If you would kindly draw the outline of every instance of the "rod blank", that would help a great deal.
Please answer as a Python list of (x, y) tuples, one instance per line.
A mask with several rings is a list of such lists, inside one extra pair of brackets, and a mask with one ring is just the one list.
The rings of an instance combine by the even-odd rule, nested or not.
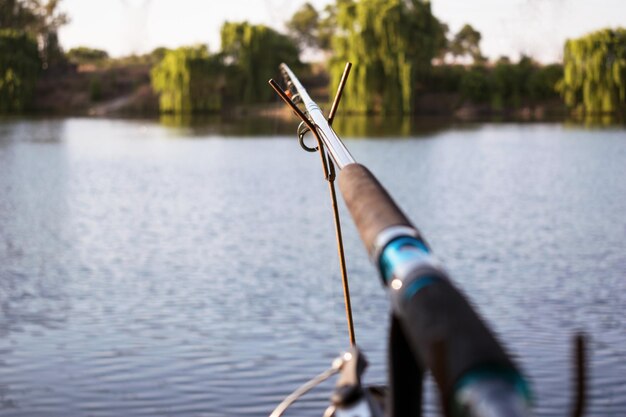
[(331, 127), (325, 117), (318, 105), (311, 99), (306, 90), (288, 66), (283, 63), (280, 67), (290, 80), (307, 110), (310, 120), (315, 125), (316, 130), (328, 151), (334, 163), (340, 170), (351, 164), (356, 162), (353, 157), (340, 139)]

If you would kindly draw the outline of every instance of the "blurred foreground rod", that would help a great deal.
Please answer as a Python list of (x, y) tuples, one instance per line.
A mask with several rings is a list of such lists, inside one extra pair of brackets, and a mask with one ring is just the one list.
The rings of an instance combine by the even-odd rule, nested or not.
[[(280, 68), (288, 91), (283, 90), (274, 80), (270, 80), (271, 86), (302, 121), (298, 131), (301, 143), (308, 151), (319, 151), (326, 179), (333, 180), (337, 166), (339, 188), (362, 240), (390, 295), (392, 310), (388, 363), (390, 380), (387, 392), (387, 416), (420, 415), (422, 407), (422, 384), (424, 373), (430, 370), (439, 389), (443, 412), (449, 416), (495, 417), (499, 416), (514, 417), (531, 416), (530, 395), (527, 383), (510, 357), (464, 296), (452, 283), (447, 273), (433, 255), (427, 243), (374, 176), (366, 167), (357, 163), (331, 126), (350, 67), (347, 65), (328, 121), (291, 70), (283, 63)], [(333, 395), (336, 416), (343, 410), (357, 416), (355, 399), (352, 395)], [(341, 379), (343, 385), (337, 389), (344, 393), (350, 384), (360, 387), (360, 375), (365, 365), (355, 365), (351, 375)], [(315, 149), (305, 146), (302, 138), (308, 130), (314, 134), (319, 146)], [(350, 343), (354, 344), (353, 329)], [(352, 356), (359, 357), (358, 351)], [(350, 312), (349, 323), (352, 327)]]

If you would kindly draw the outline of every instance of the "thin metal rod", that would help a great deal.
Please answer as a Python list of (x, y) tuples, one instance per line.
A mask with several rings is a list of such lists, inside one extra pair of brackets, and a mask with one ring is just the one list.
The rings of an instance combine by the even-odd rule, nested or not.
[[(349, 288), (347, 272), (339, 213), (336, 193), (334, 185), (335, 175), (335, 171), (332, 159), (327, 157), (327, 153), (324, 147), (323, 134), (304, 114), (275, 81), (272, 78), (269, 83), (283, 100), (306, 125), (314, 135), (317, 141), (324, 177), (328, 181), (335, 227), (343, 290), (350, 345), (354, 346), (356, 343)], [(345, 85), (346, 72), (344, 71), (340, 85)], [(341, 93), (338, 91), (338, 95), (340, 100)], [(335, 99), (338, 105), (339, 100)], [(304, 88), (301, 89), (306, 94)]]
[[(341, 227), (336, 194), (333, 175), (332, 174), (328, 180), (330, 194), (331, 198), (336, 235), (338, 255), (339, 258), (342, 282), (347, 323), (349, 332), (350, 345), (354, 347), (356, 343), (351, 304), (351, 300), (348, 279), (343, 243)], [(329, 159), (327, 163), (332, 167), (333, 162)], [(320, 152), (324, 151), (321, 147)], [(333, 167), (330, 171), (334, 171)]]
[[(352, 347), (356, 344), (352, 312), (351, 305), (351, 301), (348, 278), (342, 235), (336, 192), (334, 184), (335, 176), (335, 169), (332, 161), (328, 159), (330, 174), (328, 178), (329, 188), (331, 198), (336, 234), (337, 246), (340, 265), (346, 315), (348, 324), (350, 343)], [(343, 90), (350, 72), (352, 64), (347, 62), (328, 116), (328, 125), (332, 126), (342, 95)], [(320, 152), (324, 151), (320, 148)]]
[(352, 66), (352, 62), (347, 62), (344, 71), (340, 80), (336, 94), (329, 113), (328, 118), (328, 123), (331, 127), (333, 122), (337, 111), (340, 100), (341, 100), (343, 91), (348, 77)]
[(333, 212), (333, 219), (335, 227), (338, 253), (344, 297), (344, 301), (350, 346), (354, 346), (356, 343), (350, 296), (342, 235), (340, 220), (339, 216), (337, 199), (334, 184), (334, 168), (331, 161), (327, 156), (323, 143), (316, 130), (313, 130), (315, 136), (318, 143), (319, 152), (321, 160), (324, 176), (329, 185), (329, 190)]
[(281, 64), (280, 68), (289, 80), (301, 99), (313, 124), (317, 126), (318, 130), (318, 134), (324, 142), (333, 161), (338, 168), (342, 169), (346, 166), (355, 162), (353, 157), (340, 139), (330, 126), (318, 105), (312, 100), (300, 82), (295, 75), (287, 65)]

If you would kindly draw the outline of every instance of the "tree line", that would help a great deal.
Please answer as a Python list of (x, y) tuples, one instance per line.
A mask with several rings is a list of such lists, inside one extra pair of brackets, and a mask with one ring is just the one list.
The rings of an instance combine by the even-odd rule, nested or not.
[(163, 59), (152, 68), (151, 75), (153, 88), (160, 96), (160, 108), (162, 112), (179, 113), (208, 112), (220, 110), (224, 104), (243, 104), (247, 105), (267, 102), (274, 96), (267, 84), (267, 80), (276, 73), (279, 63), (284, 62), (297, 68), (303, 66), (299, 59), (299, 49), (291, 38), (263, 25), (253, 25), (246, 22), (225, 22), (221, 29), (221, 37), (222, 51), (211, 54), (206, 46), (185, 47), (165, 52)]
[(85, 47), (75, 48), (63, 53), (58, 42), (57, 31), (69, 18), (59, 11), (60, 0), (0, 0), (0, 112), (18, 112), (27, 110), (37, 81), (42, 74), (74, 65), (107, 65), (112, 62), (137, 63), (151, 66), (150, 76), (152, 88), (159, 96), (160, 111), (168, 113), (197, 113), (216, 112), (234, 105), (264, 103), (274, 98), (267, 84), (268, 78), (277, 76), (278, 65), (283, 62), (306, 74), (307, 66), (299, 60), (303, 52), (323, 59), (330, 81), (330, 91), (337, 85), (346, 60), (354, 63), (351, 80), (347, 85), (342, 106), (344, 111), (356, 113), (414, 114), (419, 98), (425, 94), (456, 94), (461, 101), (485, 105), (496, 111), (561, 98), (567, 106), (578, 111), (590, 113), (622, 112), (626, 106), (626, 31), (622, 29), (605, 29), (565, 43), (563, 64), (540, 65), (525, 55), (514, 63), (505, 56), (491, 63), (483, 55), (480, 46), (481, 34), (470, 25), (464, 25), (457, 33), (451, 33), (447, 25), (432, 14), (430, 2), (425, 0), (337, 0), (320, 10), (306, 2), (285, 24), (286, 34), (269, 27), (243, 22), (225, 22), (221, 29), (221, 48), (213, 53), (205, 44), (171, 49), (159, 48), (143, 56), (113, 61), (105, 51)]
[(64, 56), (59, 45), (57, 33), (59, 27), (68, 22), (68, 17), (58, 10), (59, 0), (0, 0), (0, 113), (15, 112), (21, 112), (27, 109), (34, 92), (35, 86), (41, 72), (50, 68), (60, 66), (64, 61)]

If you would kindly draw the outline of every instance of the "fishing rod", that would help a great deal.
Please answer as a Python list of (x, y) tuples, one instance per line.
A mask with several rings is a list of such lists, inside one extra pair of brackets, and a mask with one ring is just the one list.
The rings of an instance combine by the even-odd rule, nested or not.
[[(298, 128), (298, 135), (301, 147), (309, 152), (315, 152), (319, 150), (324, 176), (329, 185), (329, 191), (332, 205), (343, 290), (350, 345), (354, 346), (356, 342), (352, 313), (348, 279), (336, 193), (334, 183), (336, 177), (335, 170), (335, 164), (341, 169), (355, 161), (350, 153), (331, 127), (341, 98), (343, 89), (351, 68), (351, 63), (347, 65), (340, 82), (340, 87), (331, 108), (328, 119), (325, 118), (320, 108), (310, 97), (296, 76), (286, 64), (281, 64), (280, 69), (289, 88), (286, 93), (273, 79), (269, 81), (271, 86), (303, 121)], [(308, 148), (304, 142), (304, 135), (309, 131), (314, 132), (318, 144), (318, 148)], [(295, 101), (303, 103), (310, 120), (298, 107)], [(324, 149), (325, 145), (331, 155), (332, 161), (328, 156)]]
[[(389, 344), (389, 387), (384, 391), (362, 388), (361, 380), (366, 364), (364, 356), (355, 345), (353, 329), (349, 328), (352, 349), (335, 362), (333, 368), (322, 375), (326, 378), (335, 372), (340, 375), (327, 415), (382, 416), (384, 407), (388, 416), (421, 415), (424, 372), (431, 373), (440, 393), (443, 413), (448, 416), (489, 417), (523, 417), (532, 415), (529, 385), (517, 366), (486, 324), (454, 284), (424, 238), (369, 170), (357, 162), (331, 126), (351, 67), (349, 62), (345, 69), (328, 120), (290, 68), (284, 64), (279, 67), (287, 86), (285, 91), (273, 80), (268, 81), (276, 92), (301, 120), (298, 135), (302, 148), (320, 154), (325, 177), (329, 182), (333, 200), (336, 165), (339, 189), (372, 262), (378, 269), (383, 285), (388, 291), (392, 305)], [(573, 416), (581, 415), (585, 398), (584, 339), (577, 343), (577, 400)], [(311, 388), (313, 384), (306, 384), (276, 409), (271, 417), (277, 417), (302, 393)], [(317, 148), (308, 147), (302, 138), (310, 131), (317, 141)], [(349, 327), (352, 323), (346, 276), (344, 286)], [(341, 259), (343, 250), (339, 227), (338, 238)], [(335, 201), (335, 224), (339, 224)]]

